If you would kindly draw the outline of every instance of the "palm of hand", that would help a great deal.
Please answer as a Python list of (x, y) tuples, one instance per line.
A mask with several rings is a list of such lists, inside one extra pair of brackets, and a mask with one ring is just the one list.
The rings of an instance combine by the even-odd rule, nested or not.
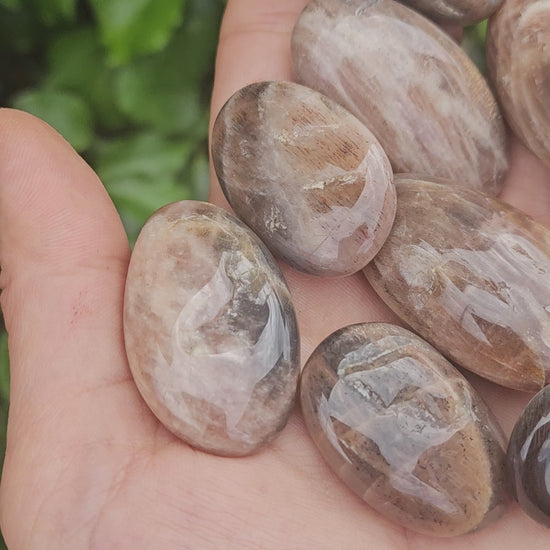
[[(60, 138), (32, 117), (4, 110), (0, 114), (0, 244), (2, 305), (10, 335), (12, 386), (8, 449), (0, 496), (2, 526), (10, 549), (147, 548), (293, 548), (333, 548), (428, 549), (516, 547), (520, 542), (532, 548), (548, 546), (550, 534), (522, 515), (515, 505), (504, 519), (477, 534), (446, 541), (410, 533), (387, 522), (350, 493), (328, 470), (307, 435), (297, 412), (279, 438), (257, 455), (242, 459), (223, 459), (195, 451), (172, 436), (152, 417), (136, 390), (126, 365), (121, 330), (122, 293), (129, 252), (120, 220), (96, 177)], [(220, 47), (213, 113), (240, 86), (258, 79), (290, 79), (288, 48), (289, 31), (305, 0), (279, 1), (277, 14), (267, 1), (235, 0), (228, 7)], [(338, 281), (321, 281), (286, 269), (287, 279), (294, 295), (300, 323), (304, 360), (323, 337), (345, 324), (369, 320), (395, 320), (370, 290), (361, 274)], [(503, 197), (546, 223), (550, 223), (550, 171), (515, 144), (512, 168)], [(471, 377), (508, 432), (528, 397)], [(211, 195), (215, 203), (225, 204), (216, 185)]]

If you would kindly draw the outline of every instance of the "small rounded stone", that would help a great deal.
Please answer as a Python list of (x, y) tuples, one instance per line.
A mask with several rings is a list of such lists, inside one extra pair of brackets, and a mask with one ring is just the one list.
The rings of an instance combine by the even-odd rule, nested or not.
[(391, 0), (313, 0), (306, 7), (297, 21), (292, 38), (292, 57), (296, 81), (315, 89), (341, 104), (364, 123), (380, 142), (391, 162), (394, 172), (409, 172), (444, 178), (496, 195), (501, 188), (507, 169), (505, 127), (496, 102), (484, 78), (463, 50), (444, 32), (432, 22), (410, 8)]
[(303, 415), (309, 432), (326, 461), (347, 486), (381, 514), (414, 531), (444, 537), (459, 535), (482, 528), (503, 513), (509, 501), (505, 475), (504, 436), (486, 406), (465, 378), (433, 348), (411, 332), (394, 325), (372, 323), (348, 326), (334, 333), (322, 342), (309, 358), (302, 374), (300, 390)]
[(550, 230), (515, 208), (476, 190), (409, 175), (399, 175), (395, 178), (398, 197), (398, 209), (392, 232), (377, 256), (364, 271), (370, 283), (386, 304), (414, 330), (445, 355), (463, 367), (504, 386), (525, 391), (537, 391), (550, 381)]
[(508, 465), (515, 497), (525, 513), (541, 524), (550, 527), (550, 385), (542, 390), (530, 401), (522, 415), (516, 424), (512, 433), (508, 449)]
[(504, 0), (402, 0), (403, 2), (420, 11), (432, 19), (440, 23), (446, 24), (463, 25), (470, 25), (486, 19), (499, 8)]
[(273, 253), (297, 269), (318, 276), (334, 277), (348, 275), (361, 269), (372, 259), (388, 235), (395, 215), (396, 199), (391, 166), (381, 146), (368, 129), (341, 106), (311, 89), (289, 82), (262, 82), (249, 85), (235, 93), (224, 106), (215, 122), (212, 137), (212, 159), (218, 178), (228, 201), (238, 216), (255, 231)]
[(127, 277), (124, 304), (124, 336), (129, 364), (136, 384), (145, 401), (160, 421), (172, 432), (197, 448), (216, 454), (235, 456), (251, 454), (273, 439), (286, 423), (295, 398), (299, 373), (299, 343), (295, 314), (288, 288), (270, 253), (256, 236), (236, 218), (212, 204), (193, 201), (183, 201), (162, 207), (150, 218), (141, 231), (132, 254)]
[(487, 61), (489, 73), (507, 121), (515, 133), (532, 152), (550, 166), (550, 3), (546, 0), (506, 0), (501, 8), (489, 20), (487, 36)]

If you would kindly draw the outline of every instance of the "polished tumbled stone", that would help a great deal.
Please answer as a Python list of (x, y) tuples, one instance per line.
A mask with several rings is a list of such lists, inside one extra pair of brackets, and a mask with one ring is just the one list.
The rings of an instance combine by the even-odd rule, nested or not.
[(507, 170), (505, 128), (496, 102), (484, 78), (465, 53), (454, 41), (433, 23), (410, 8), (391, 0), (366, 1), (362, 0), (312, 0), (297, 20), (292, 39), (292, 57), (297, 81), (321, 92), (341, 104), (362, 121), (381, 143), (392, 164), (394, 172), (411, 172), (446, 178), (497, 195)]
[(489, 21), (487, 37), (487, 62), (490, 75), (503, 109), (506, 119), (516, 134), (530, 150), (550, 166), (550, 3), (546, 0), (507, 0), (502, 7)]
[(273, 253), (297, 269), (314, 275), (334, 277), (348, 275), (361, 269), (373, 258), (389, 233), (395, 215), (396, 199), (390, 163), (381, 146), (368, 129), (352, 115), (333, 101), (308, 88), (290, 82), (262, 82), (249, 85), (235, 93), (225, 105), (216, 120), (212, 135), (212, 156), (217, 175), (225, 195), (237, 215), (256, 232)]
[(163, 207), (149, 219), (140, 234), (131, 257), (127, 279), (124, 308), (124, 331), (128, 361), (138, 389), (153, 412), (168, 429), (194, 446), (208, 452), (224, 455), (244, 455), (252, 453), (273, 439), (284, 426), (294, 402), (299, 374), (299, 345), (295, 314), (288, 289), (270, 253), (254, 234), (236, 218), (213, 205), (192, 201), (184, 201)]
[(319, 345), (307, 362), (301, 378), (301, 405), (308, 430), (324, 458), (345, 484), (381, 514), (414, 531), (443, 537), (459, 535), (479, 529), (500, 516), (509, 501), (506, 487), (504, 437), (486, 406), (463, 376), (433, 348), (411, 332), (393, 325), (373, 323), (349, 326), (334, 333)]
[(550, 528), (550, 386), (546, 386), (529, 403), (513, 430), (508, 449), (508, 464), (515, 497), (524, 511), (536, 521)]
[(481, 192), (458, 185), (452, 186), (408, 176), (396, 176), (398, 207), (396, 219), (391, 234), (375, 259), (365, 270), (368, 280), (387, 305), (413, 329), (443, 353), (463, 367), (504, 386), (527, 391), (536, 391), (550, 381), (550, 230), (518, 210)]
[(481, 21), (487, 18), (497, 10), (502, 4), (504, 0), (403, 0), (403, 2), (418, 10), (439, 23), (459, 25), (470, 25)]

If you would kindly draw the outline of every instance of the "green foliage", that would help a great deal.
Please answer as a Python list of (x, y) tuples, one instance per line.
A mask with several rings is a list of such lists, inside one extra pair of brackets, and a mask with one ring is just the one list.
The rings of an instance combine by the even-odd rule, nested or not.
[(487, 26), (487, 22), (486, 20), (476, 25), (470, 26), (464, 29), (462, 45), (463, 48), (483, 74), (487, 74), (487, 67), (485, 49)]
[[(208, 110), (212, 81), (214, 57), (224, 0), (0, 0), (0, 105), (8, 105), (28, 111), (47, 121), (62, 134), (99, 174), (120, 213), (131, 243), (151, 213), (166, 203), (189, 198), (207, 199), (209, 174), (207, 143)], [(6, 333), (0, 321), (0, 461), (3, 457), (9, 395), (9, 364)], [(5, 549), (0, 536), (0, 550)]]
[(97, 18), (102, 39), (109, 52), (109, 61), (114, 64), (121, 64), (127, 62), (135, 55), (160, 51), (169, 41), (173, 31), (181, 22), (185, 0), (90, 0), (91, 6)]
[(4, 404), (9, 402), (9, 367), (8, 344), (8, 339), (7, 334), (4, 329), (0, 334), (0, 403)]
[(168, 203), (194, 197), (193, 189), (189, 186), (181, 186), (179, 182), (182, 166), (187, 163), (192, 152), (192, 145), (187, 139), (169, 139), (157, 133), (141, 133), (126, 139), (110, 140), (98, 144), (94, 165), (99, 176), (110, 192), (125, 223), (127, 229), (133, 241), (146, 218), (155, 210)]
[(21, 0), (0, 0), (0, 6), (6, 7), (6, 8), (14, 10), (20, 8), (21, 6)]
[(41, 118), (55, 127), (73, 146), (79, 152), (86, 150), (91, 146), (93, 138), (92, 116), (87, 103), (80, 97), (70, 92), (44, 89), (36, 89), (22, 92), (13, 99), (12, 105), (16, 108), (29, 112)]
[[(9, 368), (8, 345), (8, 340), (7, 333), (1, 327), (3, 327), (1, 315), (0, 314), (0, 469), (3, 465), (6, 443), (6, 436), (9, 402)], [(0, 535), (0, 550), (7, 550), (4, 541)]]
[[(196, 196), (204, 198), (208, 175), (207, 154), (207, 122), (213, 63), (220, 20), (225, 2), (220, 0), (0, 0), (0, 102), (31, 112), (45, 120), (60, 132), (96, 169), (119, 210), (132, 242), (148, 216), (163, 203)], [(11, 32), (4, 20), (18, 33)]]
[(32, 9), (36, 10), (41, 21), (48, 26), (52, 26), (57, 23), (66, 21), (73, 22), (76, 15), (76, 0), (30, 0), (28, 3)]

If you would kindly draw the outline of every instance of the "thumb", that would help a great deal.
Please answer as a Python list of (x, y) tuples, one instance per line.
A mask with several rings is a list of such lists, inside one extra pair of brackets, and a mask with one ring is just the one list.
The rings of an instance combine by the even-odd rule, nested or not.
[(120, 417), (115, 401), (104, 399), (101, 414), (90, 410), (95, 390), (130, 381), (123, 348), (121, 315), (124, 283), (129, 254), (129, 246), (119, 217), (105, 190), (92, 170), (59, 135), (44, 123), (28, 114), (0, 108), (0, 274), (1, 303), (8, 332), (11, 369), (11, 397), (6, 458), (1, 489), (0, 509), (3, 524), (10, 527), (38, 516), (42, 498), (63, 476), (64, 464), (56, 456), (63, 440), (69, 445), (79, 444), (76, 436), (89, 441), (114, 431), (109, 419)]

